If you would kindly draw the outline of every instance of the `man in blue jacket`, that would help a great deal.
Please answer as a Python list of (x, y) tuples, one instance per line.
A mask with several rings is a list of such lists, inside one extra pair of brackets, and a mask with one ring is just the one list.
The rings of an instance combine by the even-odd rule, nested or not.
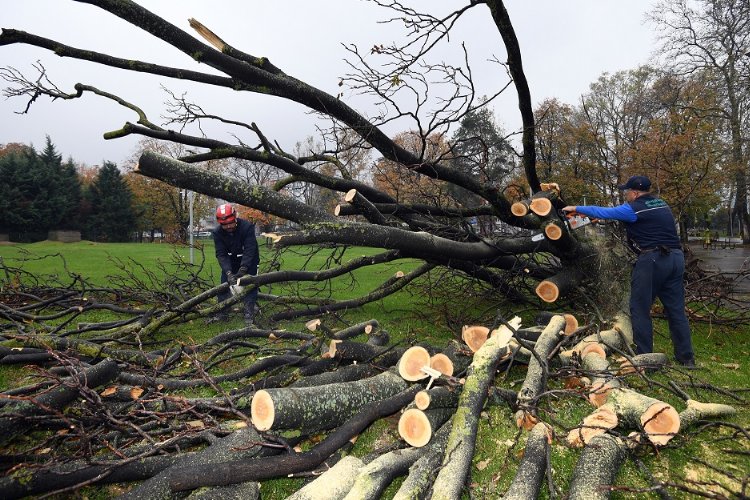
[(562, 209), (567, 212), (573, 211), (590, 217), (623, 221), (626, 227), (628, 243), (638, 256), (631, 275), (630, 311), (637, 354), (653, 352), (653, 333), (650, 309), (656, 297), (660, 299), (666, 312), (676, 360), (685, 367), (694, 368), (695, 362), (690, 329), (685, 312), (684, 275), (685, 261), (673, 214), (666, 202), (650, 193), (651, 183), (646, 176), (633, 176), (623, 185), (617, 187), (624, 192), (626, 203), (616, 207), (580, 206), (567, 206)]
[[(238, 217), (235, 209), (231, 204), (227, 203), (218, 206), (216, 211), (217, 227), (212, 230), (212, 234), (215, 246), (215, 254), (222, 271), (221, 283), (227, 283), (231, 286), (237, 284), (238, 279), (248, 274), (256, 276), (259, 262), (259, 250), (255, 233), (255, 225), (248, 221)], [(252, 324), (256, 308), (257, 294), (257, 287), (244, 297), (244, 318), (247, 324)], [(228, 289), (217, 296), (220, 303), (231, 297), (230, 289)], [(223, 311), (213, 319), (224, 320), (228, 318), (227, 312)]]

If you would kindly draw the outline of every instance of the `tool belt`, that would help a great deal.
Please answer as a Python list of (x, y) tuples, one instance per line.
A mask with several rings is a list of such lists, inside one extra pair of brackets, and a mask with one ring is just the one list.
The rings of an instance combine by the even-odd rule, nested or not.
[(651, 248), (644, 249), (640, 249), (639, 254), (640, 255), (658, 251), (661, 255), (668, 255), (670, 254), (672, 249), (664, 245), (659, 245), (659, 246)]

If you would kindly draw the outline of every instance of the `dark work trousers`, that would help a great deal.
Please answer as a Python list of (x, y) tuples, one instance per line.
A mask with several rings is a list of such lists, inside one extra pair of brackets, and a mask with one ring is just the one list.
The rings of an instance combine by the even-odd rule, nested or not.
[(675, 357), (680, 362), (694, 360), (690, 328), (685, 312), (685, 300), (683, 279), (685, 264), (683, 251), (672, 248), (667, 255), (658, 250), (642, 253), (638, 258), (632, 271), (631, 282), (630, 310), (634, 336), (638, 354), (653, 352), (653, 332), (650, 310), (657, 296), (661, 301), (667, 316)]
[[(255, 306), (257, 299), (258, 291), (257, 287), (250, 292), (243, 298), (244, 306), (244, 312), (246, 313), (254, 311)], [(241, 257), (231, 259), (232, 273), (237, 273), (241, 264)], [(217, 298), (219, 302), (223, 302), (231, 297), (231, 293), (228, 288), (227, 291), (220, 293)], [(257, 275), (257, 264), (251, 266), (248, 270), (248, 275)], [(221, 276), (221, 283), (227, 283), (227, 276), (222, 271)]]

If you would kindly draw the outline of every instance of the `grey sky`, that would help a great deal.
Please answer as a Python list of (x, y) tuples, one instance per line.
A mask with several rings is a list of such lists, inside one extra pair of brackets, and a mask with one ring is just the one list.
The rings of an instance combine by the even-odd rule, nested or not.
[[(186, 20), (193, 16), (232, 45), (256, 56), (264, 56), (288, 73), (334, 95), (339, 92), (339, 77), (348, 71), (342, 60), (347, 54), (340, 43), (355, 43), (366, 53), (373, 44), (387, 44), (400, 36), (400, 27), (375, 23), (387, 17), (387, 11), (357, 0), (215, 0), (141, 0), (141, 4), (192, 34)], [(534, 104), (552, 96), (573, 104), (602, 73), (631, 69), (648, 62), (654, 48), (654, 32), (642, 21), (653, 0), (508, 0), (506, 4), (518, 35)], [(160, 84), (201, 104), (207, 112), (246, 122), (255, 121), (267, 135), (291, 151), (296, 143), (315, 133), (314, 124), (299, 105), (271, 97), (234, 93), (225, 89), (202, 89), (189, 83), (98, 66), (56, 56), (45, 50), (20, 45), (0, 46), (0, 66), (12, 66), (31, 75), (31, 64), (38, 60), (46, 67), (51, 80), (70, 93), (77, 82), (93, 85), (141, 106), (152, 121), (161, 124), (162, 104), (167, 98)], [(136, 119), (135, 114), (97, 96), (88, 95), (80, 100), (52, 103), (47, 98), (33, 105), (28, 115), (14, 115), (26, 105), (22, 98), (0, 99), (0, 143), (19, 142), (43, 146), (45, 133), (50, 135), (62, 154), (91, 165), (107, 160), (123, 163), (135, 149), (136, 137), (105, 142), (101, 134)], [(205, 71), (212, 71), (142, 31), (91, 5), (59, 0), (4, 1), (0, 26), (28, 31), (73, 46), (128, 58)], [(486, 7), (480, 6), (463, 19), (444, 52), (446, 61), (460, 55), (459, 46), (465, 40), (480, 92), (491, 93), (492, 85), (505, 80), (502, 68), (487, 62), (493, 55), (504, 61), (506, 53)], [(513, 88), (494, 104), (495, 116), (507, 132), (520, 125)], [(466, 1), (417, 1), (406, 4), (452, 8), (464, 5)], [(344, 98), (357, 109), (367, 109), (362, 98), (345, 94)], [(232, 140), (226, 131), (218, 131), (221, 139)]]

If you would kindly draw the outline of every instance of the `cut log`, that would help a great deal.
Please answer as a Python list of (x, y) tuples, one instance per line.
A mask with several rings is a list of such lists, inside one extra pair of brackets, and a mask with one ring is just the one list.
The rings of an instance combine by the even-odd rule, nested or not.
[(381, 226), (387, 224), (387, 218), (378, 210), (376, 206), (355, 189), (351, 189), (346, 193), (344, 198), (346, 202), (358, 208), (363, 216), (370, 222)]
[(400, 360), (398, 366), (399, 375), (405, 380), (410, 381), (418, 381), (426, 378), (430, 376), (421, 369), (430, 367), (430, 353), (424, 348), (420, 346), (413, 346), (405, 351)]
[(537, 215), (541, 216), (545, 216), (549, 214), (552, 210), (552, 204), (550, 200), (543, 197), (539, 197), (531, 200), (529, 204), (529, 209)]
[(600, 344), (592, 343), (586, 345), (583, 350), (581, 365), (582, 370), (590, 375), (590, 379), (588, 399), (594, 406), (599, 407), (606, 403), (609, 395), (612, 390), (621, 386), (619, 380), (615, 378), (612, 372), (603, 349)]
[(627, 448), (622, 440), (609, 434), (603, 434), (594, 437), (584, 449), (579, 458), (574, 469), (568, 499), (573, 500), (609, 500), (611, 488), (614, 484), (617, 475), (627, 455)]
[(420, 391), (415, 397), (415, 404), (418, 409), (423, 410), (430, 408), (456, 408), (460, 394), (460, 390), (456, 388), (444, 387), (434, 387), (433, 389)]
[(620, 364), (618, 375), (626, 375), (636, 373), (643, 373), (648, 370), (655, 371), (660, 369), (667, 365), (668, 361), (668, 357), (663, 353), (646, 353), (631, 357), (630, 359), (623, 358)]
[(514, 202), (511, 206), (511, 213), (518, 217), (522, 217), (529, 213), (529, 205), (527, 201), (520, 201)]
[(552, 431), (545, 423), (538, 423), (533, 428), (528, 437), (521, 462), (508, 490), (503, 496), (503, 500), (525, 500), (538, 498), (546, 471), (548, 450), (552, 440)]
[(395, 478), (405, 474), (414, 463), (426, 453), (424, 448), (408, 448), (393, 451), (382, 455), (360, 469), (354, 480), (354, 484), (348, 493), (343, 500), (377, 500), (382, 498), (382, 494)]
[(655, 445), (662, 446), (668, 443), (680, 429), (680, 418), (678, 413), (671, 405), (629, 389), (620, 388), (610, 392), (609, 397), (605, 406), (617, 414), (618, 420), (623, 427), (642, 429), (649, 441)]
[(364, 463), (358, 458), (350, 455), (344, 457), (328, 470), (287, 498), (287, 500), (306, 500), (341, 499), (345, 497), (353, 485), (356, 477), (360, 470), (364, 467)]
[(535, 292), (542, 300), (548, 303), (552, 303), (556, 301), (559, 297), (560, 293), (558, 286), (554, 282), (547, 280), (543, 280), (536, 286)]
[(399, 435), (411, 446), (418, 447), (422, 447), (429, 443), (433, 435), (454, 413), (456, 409), (450, 408), (438, 408), (423, 410), (416, 408), (411, 408), (405, 411), (399, 419), (398, 428)]
[(389, 370), (379, 375), (363, 380), (311, 387), (271, 389), (256, 391), (251, 403), (251, 418), (254, 426), (261, 431), (285, 429), (294, 429), (306, 434), (333, 428), (340, 425), (359, 410), (363, 405), (391, 397), (407, 388), (409, 384)]
[(530, 358), (525, 380), (518, 394), (518, 403), (521, 408), (515, 414), (516, 422), (519, 427), (537, 423), (529, 416), (536, 413), (534, 401), (539, 394), (545, 389), (545, 382), (547, 378), (547, 358), (562, 338), (566, 318), (560, 315), (555, 315), (550, 321), (536, 343), (534, 349), (535, 355)]
[(356, 337), (363, 334), (369, 335), (371, 332), (379, 327), (379, 322), (374, 319), (360, 323), (333, 333), (332, 338), (339, 340), (345, 340)]
[(567, 440), (570, 445), (574, 447), (582, 447), (590, 443), (593, 438), (608, 431), (618, 426), (618, 420), (617, 415), (610, 408), (602, 407), (584, 418), (581, 425), (571, 430), (567, 436)]
[[(489, 388), (494, 379), (497, 367), (502, 356), (509, 352), (508, 345), (513, 333), (503, 325), (496, 334), (490, 337), (474, 355), (472, 363), (469, 368), (464, 387), (461, 394), (445, 452), (443, 462), (433, 487), (433, 500), (454, 500), (460, 497), (470, 470), (476, 442), (479, 416), (487, 397)], [(510, 322), (516, 330), (520, 325), (520, 318), (515, 318)]]
[(575, 288), (581, 282), (584, 277), (584, 270), (579, 266), (569, 266), (563, 268), (561, 271), (539, 283), (536, 289), (536, 294), (544, 301), (550, 303), (555, 302), (561, 296), (566, 294)]
[(449, 377), (453, 375), (454, 371), (453, 363), (449, 357), (445, 354), (441, 353), (437, 353), (431, 357), (429, 365), (431, 369), (432, 368)]
[(409, 470), (409, 474), (393, 498), (393, 500), (413, 500), (425, 498), (430, 487), (433, 483), (433, 479), (443, 458), (445, 448), (451, 428), (451, 422), (447, 421), (435, 434), (429, 445), (418, 449), (423, 451), (423, 456), (416, 461)]
[(319, 386), (344, 382), (355, 381), (375, 376), (383, 371), (370, 364), (362, 363), (364, 364), (357, 364), (342, 366), (335, 370), (325, 372), (300, 378), (288, 387), (304, 387)]
[(546, 327), (553, 316), (562, 314), (565, 319), (565, 327), (564, 332), (567, 336), (573, 333), (579, 328), (579, 322), (575, 315), (568, 313), (559, 313), (547, 311), (541, 311), (537, 313), (534, 321), (539, 326), (543, 328)]
[(386, 400), (367, 404), (354, 416), (328, 435), (325, 439), (306, 452), (295, 454), (287, 454), (259, 459), (243, 460), (224, 462), (208, 469), (203, 466), (188, 467), (172, 472), (170, 478), (170, 486), (173, 491), (191, 490), (203, 486), (220, 486), (254, 480), (260, 480), (286, 476), (293, 473), (308, 471), (318, 466), (329, 456), (362, 431), (374, 421), (397, 412), (411, 401), (418, 390), (418, 386), (414, 386)]
[(477, 352), (486, 341), (489, 335), (489, 328), (479, 325), (473, 326), (464, 326), (462, 330), (462, 338), (463, 340), (472, 352)]
[(558, 240), (562, 238), (565, 230), (561, 226), (559, 222), (553, 221), (549, 221), (544, 227), (544, 233), (547, 238), (554, 241)]

